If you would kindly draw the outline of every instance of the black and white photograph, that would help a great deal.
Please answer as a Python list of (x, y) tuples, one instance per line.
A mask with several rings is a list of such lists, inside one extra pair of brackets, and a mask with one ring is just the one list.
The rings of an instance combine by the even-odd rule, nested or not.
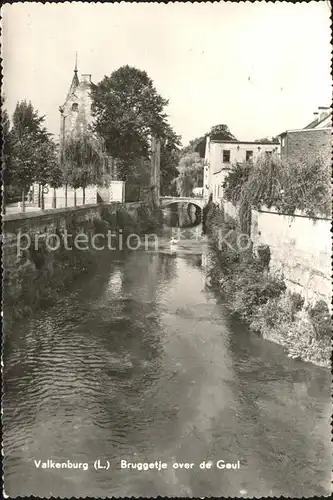
[(2, 242), (2, 411), (3, 497), (8, 498), (257, 498), (299, 498), (332, 496), (331, 363), (332, 315), (332, 190), (332, 37), (331, 2), (319, 1), (138, 2), (5, 2), (1, 8)]

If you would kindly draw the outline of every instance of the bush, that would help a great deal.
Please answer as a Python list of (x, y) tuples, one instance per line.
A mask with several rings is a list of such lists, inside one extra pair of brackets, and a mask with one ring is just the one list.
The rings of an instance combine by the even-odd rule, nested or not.
[(271, 256), (270, 247), (267, 245), (261, 245), (257, 247), (258, 258), (261, 263), (262, 261), (263, 266), (267, 268), (269, 267), (270, 259), (271, 261)]
[(112, 228), (116, 228), (116, 224), (117, 220), (116, 211), (106, 207), (102, 207), (101, 212), (101, 220), (105, 222)]
[(110, 227), (109, 223), (105, 220), (101, 219), (94, 219), (93, 223), (94, 229), (94, 233), (98, 234), (96, 233), (106, 234)]
[[(286, 333), (288, 329), (285, 325), (289, 325), (296, 319), (295, 296), (300, 294), (294, 294), (287, 292), (283, 295), (269, 299), (266, 303), (257, 309), (253, 315), (250, 327), (253, 330), (269, 338), (269, 333), (273, 328), (276, 330), (282, 329)], [(297, 303), (297, 307), (301, 303)]]
[(279, 212), (293, 215), (298, 209), (311, 218), (319, 215), (330, 218), (332, 209), (331, 194), (331, 170), (330, 165), (321, 155), (314, 159), (306, 156), (297, 162), (284, 162), (275, 154), (270, 157), (262, 153), (253, 165), (234, 165), (224, 182), (224, 194), (227, 200), (240, 204), (245, 203), (259, 210), (263, 205), (269, 208), (274, 206)]
[[(257, 332), (265, 338), (278, 343), (286, 347), (290, 357), (311, 361), (322, 366), (329, 366), (331, 351), (330, 345), (331, 331), (331, 324), (328, 306), (324, 301), (319, 301), (307, 312), (303, 309), (304, 299), (299, 293), (293, 293), (286, 291), (286, 285), (280, 276), (270, 275), (267, 271), (268, 253), (265, 249), (256, 259), (252, 254), (252, 250), (240, 252), (237, 248), (236, 242), (239, 232), (234, 222), (228, 223), (222, 220), (220, 212), (216, 208), (211, 213), (210, 226), (212, 254), (212, 264), (209, 270), (210, 284), (220, 289), (225, 297), (231, 311), (249, 323), (250, 329)], [(231, 249), (227, 244), (220, 245), (216, 236), (216, 229), (221, 229), (223, 236), (231, 229), (228, 239)]]
[(305, 301), (304, 297), (302, 297), (299, 293), (293, 292), (294, 293), (290, 293), (290, 298), (292, 305), (292, 310), (293, 314), (294, 314), (302, 309)]
[(316, 338), (331, 338), (332, 334), (332, 324), (331, 320), (330, 313), (327, 303), (323, 300), (318, 300), (314, 306), (308, 309), (308, 314), (311, 322), (316, 333)]
[(234, 287), (235, 291), (233, 295), (232, 310), (246, 320), (251, 320), (257, 308), (267, 303), (269, 299), (273, 299), (278, 297), (286, 290), (286, 286), (282, 278), (264, 273), (259, 271), (256, 265), (252, 265), (236, 276)]

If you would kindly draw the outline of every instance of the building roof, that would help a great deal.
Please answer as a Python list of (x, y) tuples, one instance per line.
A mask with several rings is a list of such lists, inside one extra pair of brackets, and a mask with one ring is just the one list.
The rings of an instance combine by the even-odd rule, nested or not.
[(279, 145), (279, 142), (277, 141), (250, 141), (230, 140), (219, 140), (211, 139), (211, 142), (218, 143), (227, 143), (244, 144), (261, 145), (259, 144), (266, 145)]
[(307, 125), (304, 129), (311, 129), (316, 127), (326, 120), (328, 117), (332, 115), (332, 110), (330, 110), (320, 119), (317, 118)]
[[(330, 110), (320, 119), (317, 118), (308, 124), (306, 127), (298, 129), (292, 129), (286, 130), (283, 132), (279, 134), (279, 137), (286, 135), (287, 133), (304, 131), (317, 130), (317, 127), (331, 116), (332, 116), (332, 110)], [(323, 108), (321, 109), (325, 109), (327, 108)], [(329, 128), (331, 127), (326, 127)]]
[[(224, 140), (216, 139), (210, 139), (211, 144), (212, 143), (231, 144), (236, 144), (241, 145), (239, 144), (248, 145), (254, 145), (258, 146), (263, 145), (273, 145), (278, 146), (280, 145), (279, 141), (242, 141), (234, 139), (222, 139)], [(198, 152), (201, 158), (204, 158), (205, 154), (206, 146), (206, 136), (203, 140), (198, 143), (195, 149), (195, 152)]]
[(76, 68), (74, 71), (74, 73), (70, 87), (69, 92), (68, 92), (66, 100), (68, 99), (70, 95), (72, 95), (75, 91), (77, 87), (78, 87), (80, 82), (79, 83), (78, 72)]

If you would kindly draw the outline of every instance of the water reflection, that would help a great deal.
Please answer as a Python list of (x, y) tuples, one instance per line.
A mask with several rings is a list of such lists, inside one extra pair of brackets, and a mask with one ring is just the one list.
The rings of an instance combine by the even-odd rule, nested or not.
[[(116, 259), (107, 252), (100, 255), (97, 271), (80, 282), (72, 292), (53, 307), (18, 325), (9, 333), (15, 347), (6, 359), (4, 408), (5, 490), (11, 496), (110, 496), (239, 496), (244, 489), (253, 497), (274, 495), (295, 496), (329, 493), (330, 449), (328, 443), (329, 373), (304, 363), (288, 359), (280, 347), (249, 334), (245, 327), (231, 319), (224, 305), (203, 286), (207, 261), (207, 248), (200, 253), (197, 246), (177, 251), (176, 258), (163, 253), (142, 251), (119, 255)], [(132, 472), (120, 470), (119, 459), (131, 461), (188, 461), (198, 463), (206, 459), (242, 460), (242, 469), (236, 472), (193, 470)], [(37, 470), (33, 463), (33, 458), (84, 461), (90, 464), (89, 470), (83, 473), (76, 470)], [(106, 457), (112, 462), (112, 471), (93, 471), (93, 460)]]
[(200, 224), (201, 218), (201, 209), (197, 206), (192, 203), (173, 203), (163, 209), (164, 221), (168, 226), (173, 227), (192, 227)]

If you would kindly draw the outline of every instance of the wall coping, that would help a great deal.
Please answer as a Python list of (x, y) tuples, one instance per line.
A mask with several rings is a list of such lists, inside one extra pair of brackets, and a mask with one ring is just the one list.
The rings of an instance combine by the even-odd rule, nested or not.
[(277, 215), (282, 216), (295, 218), (297, 217), (301, 218), (305, 218), (309, 220), (321, 220), (325, 221), (332, 222), (331, 218), (322, 217), (318, 216), (310, 217), (305, 214), (299, 213), (290, 214), (288, 213), (283, 213), (276, 211), (268, 209), (251, 209), (255, 212), (262, 213), (267, 213), (273, 215)]
[(104, 206), (111, 206), (115, 204), (122, 204), (119, 202), (103, 202), (105, 203), (94, 204), (90, 204), (71, 207), (65, 207), (50, 209), (42, 210), (34, 212), (23, 212), (11, 214), (5, 214), (2, 218), (3, 222), (19, 220), (33, 219), (37, 219), (45, 216), (66, 214), (69, 213), (79, 211), (89, 210), (93, 208), (98, 208)]

